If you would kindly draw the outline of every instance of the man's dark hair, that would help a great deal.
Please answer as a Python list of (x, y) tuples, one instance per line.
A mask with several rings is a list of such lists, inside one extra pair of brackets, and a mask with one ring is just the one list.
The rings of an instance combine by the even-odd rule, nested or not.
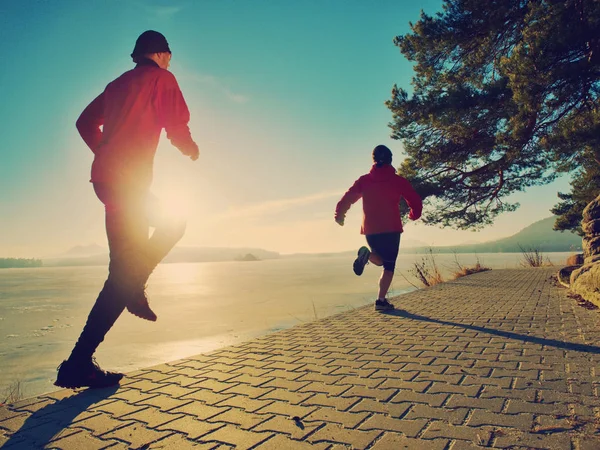
[(387, 146), (383, 145), (379, 145), (374, 148), (372, 155), (374, 163), (379, 167), (392, 163), (392, 152)]
[(147, 30), (140, 35), (136, 41), (134, 49), (131, 55), (134, 62), (138, 63), (144, 56), (149, 54), (166, 52), (171, 53), (168, 43), (164, 35), (156, 31), (151, 30)]

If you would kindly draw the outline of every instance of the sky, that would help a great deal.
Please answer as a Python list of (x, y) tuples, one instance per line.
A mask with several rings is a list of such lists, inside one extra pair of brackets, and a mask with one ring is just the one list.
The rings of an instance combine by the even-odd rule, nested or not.
[[(422, 10), (431, 15), (441, 9), (441, 0), (391, 1), (332, 0), (274, 1), (270, 0), (170, 1), (148, 0), (1, 0), (0, 5), (0, 39), (5, 45), (0, 81), (0, 257), (42, 258), (60, 254), (77, 245), (106, 245), (103, 205), (96, 198), (89, 180), (93, 155), (76, 132), (75, 122), (83, 109), (109, 82), (133, 67), (130, 55), (137, 37), (146, 29), (158, 30), (166, 36), (173, 53), (170, 70), (176, 76), (191, 113), (190, 130), (200, 149), (200, 158), (194, 162), (183, 156), (162, 135), (155, 162), (153, 193), (179, 214), (187, 216), (187, 230), (180, 246), (255, 247), (284, 253), (349, 251), (365, 243), (359, 232), (362, 213), (360, 202), (350, 210), (344, 228), (333, 222), (334, 206), (356, 178), (370, 170), (372, 148), (383, 143), (393, 151), (395, 166), (405, 158), (401, 142), (390, 139), (391, 112), (384, 106), (394, 84), (410, 90), (412, 67), (393, 44), (393, 37), (410, 32), (409, 22), (416, 22)], [(550, 216), (559, 191), (569, 191), (567, 178), (549, 185), (530, 189), (509, 198), (522, 204), (518, 211), (500, 216), (493, 225), (477, 232), (437, 228), (417, 223), (405, 224), (404, 242), (418, 241), (431, 245), (450, 245), (508, 237), (536, 221)]]

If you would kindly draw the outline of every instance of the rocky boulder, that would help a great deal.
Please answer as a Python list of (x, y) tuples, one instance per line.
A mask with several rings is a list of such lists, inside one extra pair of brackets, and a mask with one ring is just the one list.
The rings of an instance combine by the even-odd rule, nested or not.
[(585, 234), (582, 240), (583, 254), (584, 258), (582, 266), (571, 273), (570, 278), (570, 287), (573, 292), (580, 295), (585, 299), (600, 306), (600, 195), (586, 207), (583, 212), (582, 228)]

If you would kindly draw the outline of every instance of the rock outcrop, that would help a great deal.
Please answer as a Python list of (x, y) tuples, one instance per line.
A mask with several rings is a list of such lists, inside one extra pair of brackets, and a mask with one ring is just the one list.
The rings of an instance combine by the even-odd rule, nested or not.
[(600, 195), (583, 210), (582, 228), (585, 233), (582, 241), (582, 245), (584, 258), (583, 265), (571, 273), (570, 280), (570, 287), (573, 292), (580, 295), (585, 299), (600, 307)]

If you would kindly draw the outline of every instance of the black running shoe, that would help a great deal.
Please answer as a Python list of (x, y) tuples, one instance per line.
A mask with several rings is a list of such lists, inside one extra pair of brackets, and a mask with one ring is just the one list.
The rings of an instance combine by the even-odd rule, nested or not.
[(133, 301), (127, 304), (127, 310), (134, 315), (143, 319), (148, 320), (154, 322), (157, 320), (157, 316), (151, 309), (147, 298), (145, 294), (139, 296)]
[(143, 287), (134, 289), (134, 294), (129, 298), (134, 298), (127, 303), (127, 310), (134, 315), (143, 319), (148, 320), (153, 322), (157, 320), (157, 315), (151, 310), (145, 290), (145, 286), (141, 286)]
[(369, 262), (370, 251), (367, 247), (363, 246), (358, 251), (358, 255), (356, 259), (353, 264), (353, 269), (355, 274), (359, 276), (362, 275), (365, 265)]
[(375, 310), (378, 311), (390, 311), (395, 309), (394, 305), (390, 303), (387, 299), (379, 300), (378, 298), (375, 303)]
[(75, 362), (70, 360), (66, 360), (58, 366), (58, 372), (57, 379), (54, 384), (59, 387), (72, 389), (85, 387), (94, 388), (104, 388), (118, 385), (124, 374), (120, 373), (105, 371), (100, 368), (93, 357), (90, 361), (84, 362)]

